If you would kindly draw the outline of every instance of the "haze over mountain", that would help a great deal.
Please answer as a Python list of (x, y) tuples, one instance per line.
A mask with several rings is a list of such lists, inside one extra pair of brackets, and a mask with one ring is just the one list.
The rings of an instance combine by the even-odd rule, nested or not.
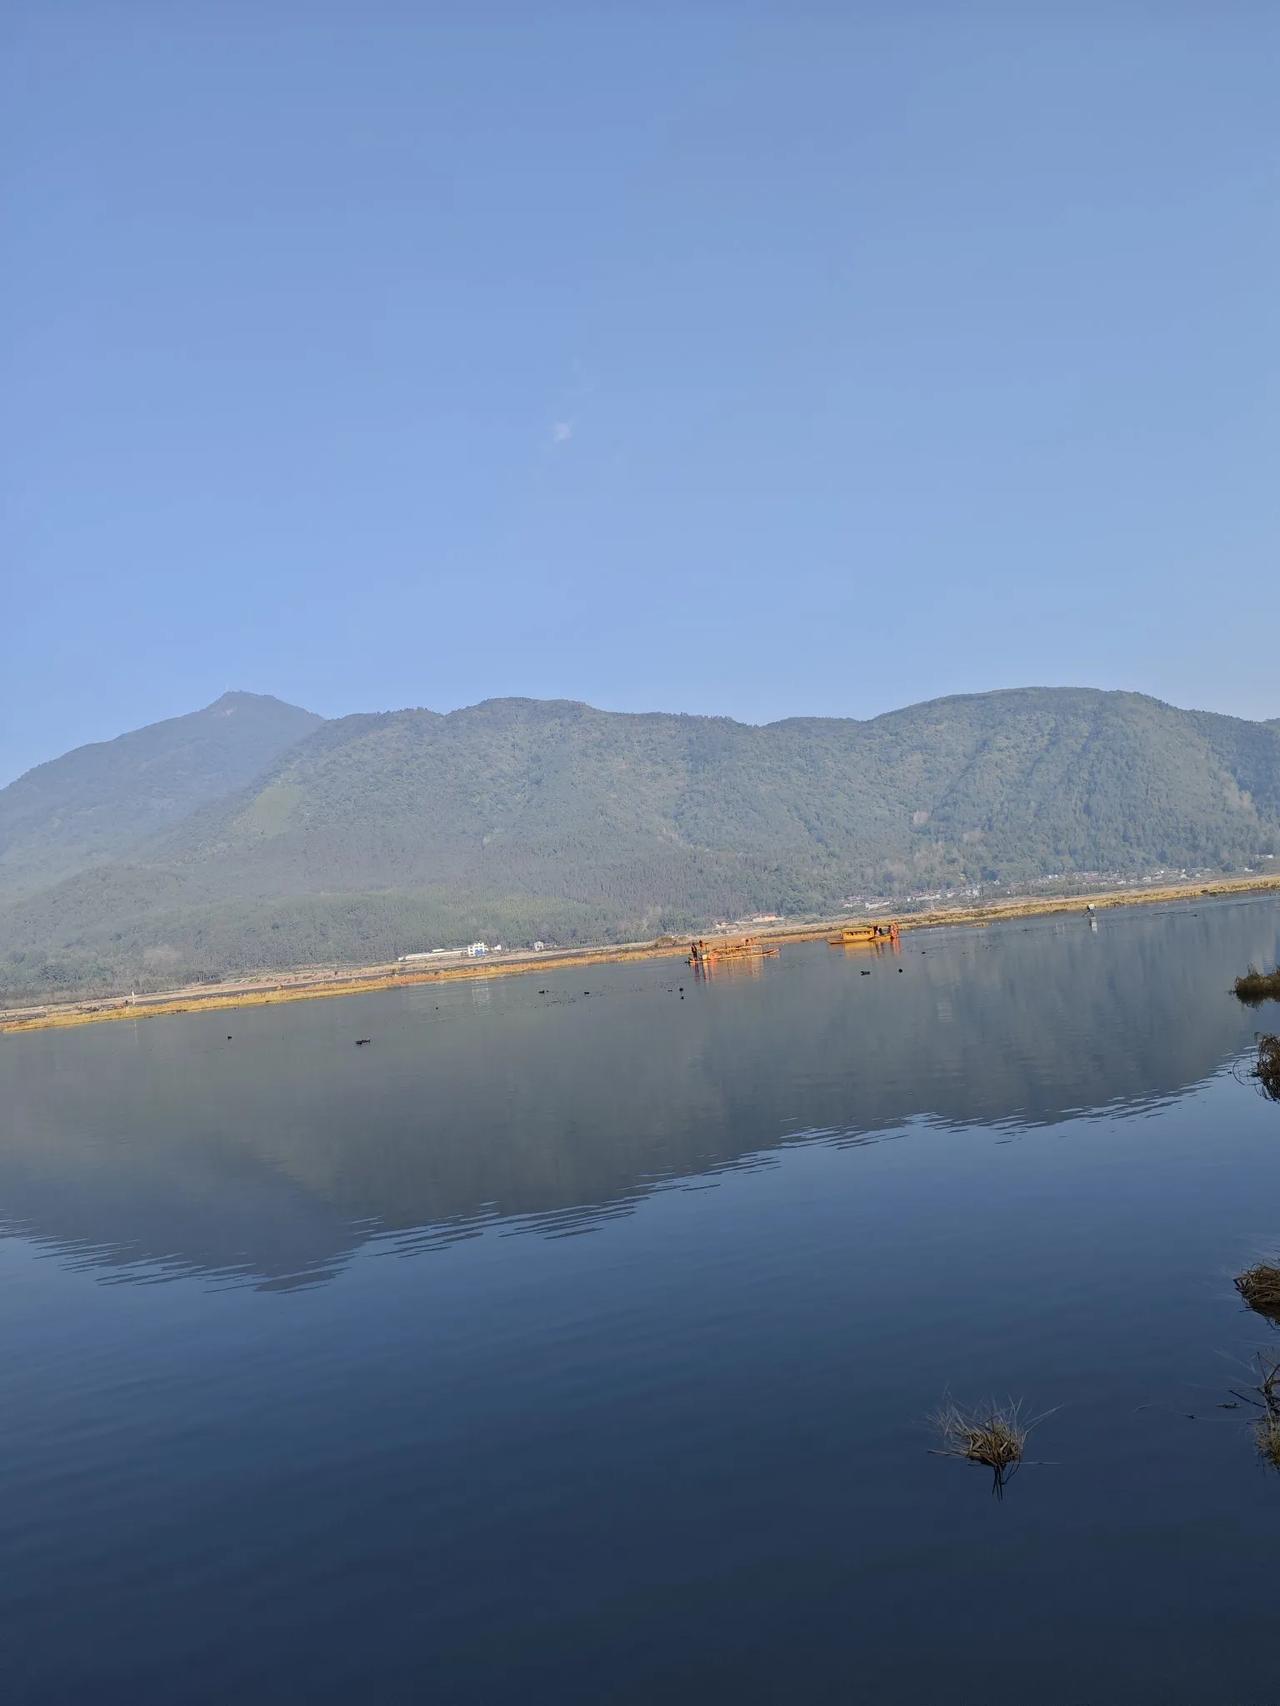
[(1232, 869), (1280, 851), (1280, 725), (1178, 710), (1140, 695), (1069, 689), (1022, 689), (933, 701), (864, 721), (802, 718), (756, 727), (718, 718), (610, 713), (567, 701), (495, 700), (445, 715), (419, 709), (322, 720), (272, 699), (230, 694), (206, 710), (65, 756), (0, 791), (0, 989), (12, 996), (83, 988), (156, 987), (193, 977), (327, 960), (359, 962), (471, 939), (584, 941), (643, 935), (763, 909), (792, 913), (836, 909), (849, 893), (901, 894), (932, 885), (1021, 881), (1080, 870), (1139, 872), (1162, 866)]

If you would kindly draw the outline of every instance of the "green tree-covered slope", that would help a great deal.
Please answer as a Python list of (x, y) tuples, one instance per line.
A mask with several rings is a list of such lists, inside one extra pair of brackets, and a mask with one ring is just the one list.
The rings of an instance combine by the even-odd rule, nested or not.
[(283, 752), (318, 726), (322, 718), (269, 696), (229, 692), (201, 711), (153, 724), (110, 741), (83, 746), (34, 769), (0, 791), (0, 900), (48, 883), (135, 846), (198, 807), (247, 784)]
[(1174, 709), (1139, 695), (1065, 689), (1028, 689), (934, 701), (863, 722), (799, 718), (760, 728), (712, 718), (605, 713), (576, 703), (501, 699), (444, 716), (419, 709), (328, 722), (286, 751), (246, 788), (202, 807), (128, 853), (0, 911), (0, 981), (9, 993), (133, 981), (141, 988), (196, 975), (323, 960), (367, 960), (474, 937), (570, 941), (645, 934), (759, 909), (790, 912), (835, 908), (849, 892), (903, 893), (944, 883), (1014, 881), (1080, 870), (1140, 871), (1163, 865), (1232, 868), (1280, 850), (1280, 731), (1275, 726)]

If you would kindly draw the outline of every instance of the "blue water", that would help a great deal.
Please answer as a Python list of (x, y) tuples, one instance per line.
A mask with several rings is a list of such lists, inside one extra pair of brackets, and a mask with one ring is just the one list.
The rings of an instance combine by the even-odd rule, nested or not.
[[(1237, 1299), (1231, 1275), (1280, 1245), (1280, 1114), (1243, 1077), (1257, 1030), (1280, 1028), (1280, 1007), (1249, 1012), (1228, 993), (1237, 970), (1280, 960), (1280, 902), (1256, 899), (1193, 905), (908, 935), (899, 957), (794, 945), (755, 969), (702, 981), (672, 960), (0, 1039), (1, 1623), (5, 1702), (1024, 1702), (1277, 1702), (1275, 1552), (1280, 1480), (1257, 1461), (1245, 1409), (1223, 1410), (1251, 1352), (1280, 1338)], [(934, 1456), (927, 1416), (946, 1395), (1020, 1397), (1046, 1416), (1002, 1501), (982, 1469)]]

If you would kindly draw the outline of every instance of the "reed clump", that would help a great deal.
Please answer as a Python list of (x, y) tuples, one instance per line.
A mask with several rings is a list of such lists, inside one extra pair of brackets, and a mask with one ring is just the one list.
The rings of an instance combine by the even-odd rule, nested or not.
[[(1250, 1424), (1259, 1457), (1271, 1467), (1280, 1471), (1280, 1357), (1271, 1352), (1258, 1351), (1255, 1356), (1257, 1381), (1248, 1391), (1239, 1386), (1231, 1388), (1232, 1397), (1251, 1406), (1258, 1412)], [(1234, 1410), (1238, 1404), (1223, 1405)]]
[(1257, 1358), (1260, 1380), (1256, 1389), (1262, 1400), (1262, 1413), (1254, 1423), (1255, 1443), (1260, 1457), (1273, 1468), (1280, 1470), (1280, 1358), (1259, 1352)]
[(1280, 1415), (1273, 1410), (1269, 1410), (1254, 1423), (1255, 1442), (1259, 1455), (1271, 1467), (1280, 1472)]
[(931, 1419), (942, 1443), (935, 1454), (959, 1459), (989, 1468), (993, 1475), (993, 1491), (999, 1497), (1006, 1482), (1024, 1461), (1026, 1446), (1031, 1430), (1042, 1417), (1029, 1419), (1024, 1416), (1021, 1402), (990, 1403), (968, 1411), (948, 1399)]
[(1247, 973), (1235, 979), (1234, 992), (1237, 998), (1248, 1005), (1257, 1005), (1269, 999), (1280, 1000), (1280, 967), (1268, 974), (1250, 964)]
[(1257, 1060), (1251, 1074), (1258, 1082), (1263, 1095), (1272, 1101), (1280, 1101), (1280, 1035), (1267, 1035), (1259, 1038)]
[(1234, 1280), (1236, 1288), (1247, 1305), (1258, 1313), (1280, 1320), (1280, 1265), (1259, 1262), (1242, 1273)]

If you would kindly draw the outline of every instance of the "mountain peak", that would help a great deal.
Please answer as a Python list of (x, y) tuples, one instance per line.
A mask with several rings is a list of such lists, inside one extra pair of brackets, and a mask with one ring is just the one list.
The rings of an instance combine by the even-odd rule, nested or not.
[(238, 709), (255, 707), (276, 707), (310, 716), (315, 714), (270, 694), (263, 694), (240, 689), (228, 689), (209, 705), (205, 707), (205, 711), (233, 711)]
[(202, 710), (153, 723), (111, 739), (79, 747), (26, 773), (0, 792), (0, 898), (41, 887), (116, 854), (217, 798), (243, 786), (324, 720), (313, 713), (268, 696), (231, 690)]

